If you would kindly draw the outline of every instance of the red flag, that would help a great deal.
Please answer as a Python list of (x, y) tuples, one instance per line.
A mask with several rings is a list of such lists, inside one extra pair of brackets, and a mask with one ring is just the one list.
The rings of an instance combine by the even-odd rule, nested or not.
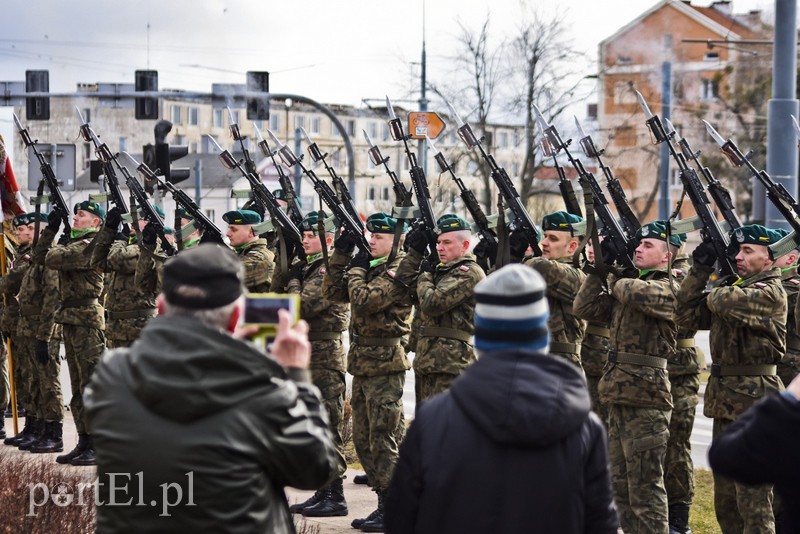
[(14, 174), (10, 158), (6, 152), (3, 138), (0, 135), (0, 202), (2, 202), (3, 211), (7, 214), (12, 216), (26, 212), (23, 198), (20, 192), (19, 187)]

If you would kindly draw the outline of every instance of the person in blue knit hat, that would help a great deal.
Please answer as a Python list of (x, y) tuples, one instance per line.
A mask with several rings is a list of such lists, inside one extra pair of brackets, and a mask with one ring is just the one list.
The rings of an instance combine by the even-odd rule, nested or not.
[(510, 264), (492, 273), (475, 286), (475, 347), (480, 355), (445, 392), (428, 400), (419, 408), (402, 444), (395, 472), (386, 499), (386, 526), (389, 533), (538, 532), (579, 533), (590, 527), (593, 532), (617, 534), (618, 521), (611, 487), (604, 426), (590, 408), (590, 399), (582, 372), (566, 360), (549, 356), (548, 310), (545, 281), (537, 271), (520, 264)]

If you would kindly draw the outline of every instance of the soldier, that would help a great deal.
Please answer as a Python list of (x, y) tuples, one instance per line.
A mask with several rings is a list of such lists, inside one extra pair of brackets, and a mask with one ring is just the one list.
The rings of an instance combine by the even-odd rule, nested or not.
[[(641, 227), (637, 235), (639, 242), (635, 251), (635, 270), (621, 272), (616, 268), (605, 281), (597, 274), (589, 274), (576, 297), (574, 305), (575, 314), (587, 320), (601, 320), (610, 316), (610, 349), (606, 366), (598, 387), (600, 398), (608, 406), (609, 452), (615, 494), (622, 530), (630, 534), (642, 532), (668, 534), (668, 510), (663, 469), (672, 401), (666, 367), (675, 350), (676, 328), (673, 320), (674, 292), (668, 271), (669, 263), (681, 242), (674, 236), (668, 237), (665, 225), (660, 221), (654, 221)], [(601, 247), (605, 264), (611, 265), (617, 256), (605, 240)]]
[[(599, 401), (598, 386), (607, 359), (609, 348), (609, 338), (610, 334), (608, 318), (601, 321), (590, 320), (587, 323), (580, 354), (582, 367), (584, 371), (592, 404), (592, 410), (596, 413), (607, 427), (608, 415), (606, 406)], [(586, 246), (588, 264), (594, 264), (594, 251), (591, 241)]]
[(194, 217), (189, 214), (185, 209), (178, 207), (175, 212), (176, 216), (176, 228), (180, 228), (181, 244), (181, 249), (189, 248), (200, 243), (203, 233), (202, 229), (194, 227)]
[(546, 281), (546, 294), (550, 311), (548, 326), (551, 338), (550, 347), (550, 354), (564, 358), (582, 369), (580, 355), (586, 324), (573, 313), (573, 304), (575, 297), (585, 278), (585, 273), (572, 265), (572, 258), (585, 231), (585, 223), (581, 217), (562, 211), (543, 216), (542, 225), (544, 238), (541, 242), (542, 256), (527, 258), (524, 263), (538, 271)]
[[(11, 400), (10, 380), (6, 344), (4, 340), (0, 338), (0, 411), (2, 422), (0, 425), (0, 439), (6, 437), (4, 417), (10, 417), (12, 412), (10, 404)], [(5, 256), (6, 267), (8, 267), (13, 260), (16, 252), (15, 248), (16, 240), (6, 228), (7, 221), (3, 225), (3, 245)], [(0, 141), (0, 161), (4, 156), (4, 146)], [(19, 409), (19, 401), (17, 405)]]
[(245, 287), (249, 293), (264, 293), (269, 291), (275, 267), (275, 254), (268, 247), (267, 240), (258, 236), (253, 230), (253, 226), (261, 223), (263, 218), (255, 211), (241, 209), (227, 212), (223, 215), (223, 219), (228, 225), (227, 236), (231, 246), (243, 262), (245, 269)]
[(399, 266), (395, 280), (407, 282), (412, 292), (412, 300), (417, 307), (417, 339), (414, 362), (416, 405), (418, 409), (423, 401), (438, 393), (445, 391), (467, 366), (476, 360), (472, 339), (474, 330), (473, 315), (475, 303), (473, 287), (486, 276), (474, 256), (468, 253), (471, 235), (470, 225), (463, 219), (454, 214), (444, 214), (436, 222), (438, 232), (436, 248), (440, 262), (434, 266), (423, 257), (428, 241), (423, 231), (413, 229), (405, 239), (409, 249)]
[[(781, 279), (783, 287), (787, 295), (787, 307), (788, 311), (787, 320), (786, 350), (784, 356), (777, 365), (777, 373), (784, 385), (790, 384), (800, 371), (800, 337), (797, 326), (797, 311), (798, 293), (800, 293), (800, 274), (798, 274), (798, 259), (800, 255), (798, 248), (793, 248), (775, 259), (775, 266), (781, 269), (782, 274)], [(784, 238), (789, 232), (783, 229), (776, 229)]]
[[(22, 277), (17, 298), (20, 303), (15, 354), (24, 354), (33, 362), (32, 389), (34, 412), (28, 415), (41, 423), (42, 430), (27, 447), (31, 453), (44, 453), (61, 452), (63, 448), (62, 434), (63, 402), (60, 379), (61, 360), (59, 355), (60, 335), (54, 324), (54, 317), (59, 304), (58, 273), (44, 266), (44, 257), (47, 251), (37, 247), (32, 256), (26, 260), (29, 264)], [(27, 229), (33, 237), (35, 229), (36, 213), (27, 214), (29, 222)], [(47, 221), (46, 214), (39, 214), (40, 222)], [(43, 223), (40, 228), (40, 235), (45, 230)]]
[[(344, 455), (344, 446), (342, 436), (346, 385), (345, 378), (345, 354), (342, 342), (342, 332), (348, 329), (349, 321), (349, 306), (345, 303), (331, 301), (323, 297), (322, 287), (327, 268), (322, 252), (323, 242), (317, 231), (317, 222), (325, 219), (325, 211), (307, 213), (301, 224), (304, 250), (308, 260), (290, 271), (287, 292), (301, 295), (301, 318), (309, 323), (309, 338), (312, 350), (310, 368), (313, 382), (319, 389), (328, 414), (329, 422), (337, 453), (338, 476), (329, 486), (321, 489), (305, 502), (290, 506), (290, 511), (312, 517), (346, 516), (348, 512), (342, 484), (347, 467)], [(329, 249), (332, 245), (334, 236), (331, 231), (324, 234), (325, 246)]]
[[(702, 242), (693, 252), (693, 264), (677, 295), (676, 320), (680, 326), (692, 329), (710, 329), (711, 372), (704, 398), (704, 415), (713, 419), (713, 439), (717, 438), (734, 420), (761, 397), (784, 389), (775, 366), (785, 352), (787, 304), (786, 295), (781, 286), (780, 271), (775, 264), (768, 247), (780, 238), (779, 233), (759, 225), (746, 225), (731, 232), (732, 248), (737, 249), (736, 266), (740, 278), (731, 285), (719, 286), (705, 292), (717, 255), (711, 242)], [(714, 473), (715, 512), (722, 531), (728, 533), (774, 533), (771, 486), (748, 486)]]
[(51, 246), (64, 216), (57, 208), (49, 213), (47, 226), (34, 249), (34, 263), (44, 259), (44, 265), (58, 272), (59, 282), (60, 304), (55, 315), (55, 322), (61, 325), (67, 363), (69, 368), (72, 393), (70, 406), (80, 440), (75, 448), (67, 454), (58, 456), (56, 460), (60, 464), (83, 465), (95, 465), (95, 451), (84, 416), (82, 395), (96, 365), (105, 349), (104, 320), (104, 310), (98, 300), (103, 290), (103, 273), (101, 269), (91, 266), (91, 255), (86, 251), (101, 226), (105, 215), (105, 209), (95, 202), (85, 201), (75, 204), (72, 231), (65, 236), (66, 244)]
[[(696, 330), (679, 326), (675, 353), (667, 362), (667, 369), (669, 376), (673, 401), (673, 408), (669, 426), (669, 436), (664, 466), (664, 481), (668, 499), (668, 512), (671, 534), (690, 534), (689, 523), (689, 514), (694, 494), (694, 471), (691, 453), (691, 435), (694, 423), (700, 383), (700, 367), (704, 357), (695, 344)], [(672, 263), (673, 276), (679, 283), (684, 280), (689, 270), (688, 256), (682, 252), (686, 239), (686, 234), (676, 234), (682, 243), (676, 258)]]
[(399, 252), (392, 262), (388, 262), (398, 221), (385, 213), (375, 213), (367, 219), (366, 226), (370, 233), (370, 251), (374, 259), (370, 260), (367, 251), (361, 251), (351, 259), (357, 241), (355, 237), (345, 233), (336, 240), (328, 271), (323, 284), (323, 296), (333, 301), (349, 302), (351, 306), (351, 341), (348, 362), (348, 372), (353, 376), (351, 401), (353, 422), (353, 435), (355, 447), (373, 490), (378, 494), (378, 507), (366, 518), (353, 520), (352, 526), (368, 532), (383, 532), (384, 500), (398, 455), (397, 432), (404, 423), (402, 397), (406, 371), (410, 365), (402, 344), (403, 337), (409, 333), (409, 319), (411, 307), (407, 302), (407, 291), (392, 280), (404, 254)]
[(4, 439), (4, 444), (19, 447), (22, 442), (23, 451), (29, 449), (31, 444), (42, 431), (43, 422), (36, 418), (36, 409), (33, 389), (35, 385), (33, 382), (37, 364), (34, 354), (21, 348), (18, 340), (19, 304), (17, 297), (23, 277), (30, 264), (31, 256), (31, 246), (34, 234), (35, 213), (28, 213), (15, 216), (12, 221), (18, 244), (16, 257), (4, 277), (0, 278), (0, 289), (3, 293), (5, 304), (2, 310), (2, 323), (0, 328), (6, 337), (5, 341), (11, 343), (18, 406), (25, 410), (26, 417), (25, 426), (18, 435)]
[[(155, 300), (158, 294), (158, 290), (155, 270), (151, 271), (149, 277), (136, 279), (136, 271), (139, 260), (140, 249), (135, 233), (125, 242), (116, 239), (118, 235), (117, 231), (121, 220), (121, 211), (115, 207), (107, 213), (102, 230), (95, 235), (91, 265), (108, 273), (109, 277), (106, 281), (105, 302), (107, 324), (106, 329), (107, 348), (129, 347), (137, 337), (150, 318), (155, 317), (157, 313)], [(140, 212), (137, 222), (140, 230), (147, 224)], [(163, 211), (160, 207), (154, 206), (157, 212), (163, 217)]]

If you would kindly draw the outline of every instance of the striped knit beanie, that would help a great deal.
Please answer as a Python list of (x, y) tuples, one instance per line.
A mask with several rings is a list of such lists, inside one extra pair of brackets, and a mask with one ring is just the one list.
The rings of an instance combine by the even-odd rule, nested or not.
[(549, 336), (547, 327), (549, 310), (545, 294), (546, 285), (542, 276), (530, 267), (519, 264), (510, 264), (492, 273), (476, 285), (475, 290), (476, 305), (474, 312), (475, 336), (475, 348), (479, 351), (484, 352), (522, 348), (540, 352), (547, 352), (549, 348)]

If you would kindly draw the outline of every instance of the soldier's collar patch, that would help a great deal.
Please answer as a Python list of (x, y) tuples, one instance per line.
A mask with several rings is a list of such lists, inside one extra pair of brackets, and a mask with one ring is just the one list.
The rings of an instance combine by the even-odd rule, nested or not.
[(390, 278), (395, 278), (395, 271), (391, 270), (387, 270), (386, 272), (388, 276), (392, 277)]
[(788, 280), (788, 281), (796, 285), (800, 285), (800, 280), (799, 280), (796, 278), (792, 278)]
[(764, 288), (768, 285), (762, 282), (755, 282), (753, 285), (756, 287), (760, 288)]

